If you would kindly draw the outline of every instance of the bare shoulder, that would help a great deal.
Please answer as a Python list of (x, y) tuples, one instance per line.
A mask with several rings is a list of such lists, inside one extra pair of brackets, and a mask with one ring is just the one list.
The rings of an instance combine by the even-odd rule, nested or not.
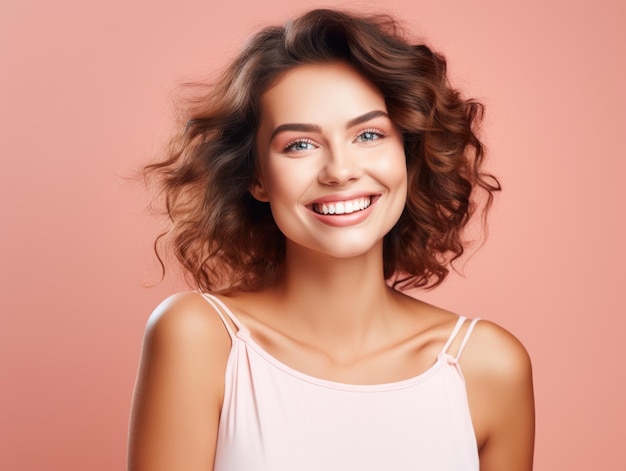
[(505, 383), (528, 380), (531, 373), (531, 362), (528, 352), (519, 340), (512, 334), (495, 323), (481, 319), (475, 326), (461, 359), (461, 364), (466, 375), (470, 374), (486, 380)]
[(476, 326), (459, 361), (465, 378), (469, 404), (480, 453), (481, 471), (505, 469), (512, 470), (531, 470), (534, 444), (534, 402), (531, 361), (528, 352), (517, 338), (501, 327), (491, 322), (481, 320)]
[(153, 471), (178, 468), (191, 470), (200, 469), (212, 469), (220, 410), (223, 399), (225, 369), (230, 348), (230, 339), (222, 321), (210, 304), (198, 293), (182, 293), (168, 298), (159, 305), (152, 314), (147, 324), (133, 401), (129, 442), (129, 469), (134, 471), (147, 470)]
[(136, 393), (146, 392), (153, 396), (165, 397), (167, 394), (191, 397), (195, 393), (206, 399), (200, 406), (205, 407), (208, 399), (221, 403), (223, 395), (223, 382), (225, 367), (230, 349), (230, 339), (223, 323), (216, 311), (198, 292), (186, 292), (170, 296), (154, 310), (147, 323), (143, 345)]
[(193, 346), (194, 342), (198, 342), (201, 346), (218, 348), (229, 343), (227, 332), (222, 321), (213, 307), (198, 292), (185, 292), (173, 295), (164, 300), (153, 312), (147, 323), (146, 330), (146, 340), (153, 341), (164, 347), (169, 343), (181, 342), (186, 345)]

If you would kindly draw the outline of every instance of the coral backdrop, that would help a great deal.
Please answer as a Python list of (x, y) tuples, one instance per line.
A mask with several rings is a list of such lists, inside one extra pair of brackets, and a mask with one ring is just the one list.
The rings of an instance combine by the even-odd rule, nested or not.
[[(5, 0), (0, 4), (0, 202), (0, 470), (111, 470), (124, 468), (128, 411), (145, 320), (158, 301), (183, 285), (173, 275), (150, 290), (143, 285), (158, 281), (159, 271), (150, 249), (159, 221), (145, 212), (147, 201), (142, 185), (131, 178), (164, 140), (172, 113), (171, 100), (176, 83), (209, 75), (234, 54), (252, 30), (321, 3), (289, 0), (175, 1), (141, 0), (104, 2)], [(465, 314), (493, 319), (519, 335), (534, 360), (537, 408), (536, 470), (625, 470), (626, 379), (623, 340), (626, 330), (624, 293), (626, 173), (626, 36), (624, 3), (617, 0), (504, 2), (495, 0), (458, 1), (386, 0), (381, 6), (404, 20), (410, 29), (447, 54), (454, 83), (488, 104), (485, 134), (490, 153), (490, 168), (499, 175), (505, 189), (494, 207), (487, 244), (468, 261), (464, 278), (457, 275), (425, 298)], [(373, 1), (360, 10), (381, 10)]]

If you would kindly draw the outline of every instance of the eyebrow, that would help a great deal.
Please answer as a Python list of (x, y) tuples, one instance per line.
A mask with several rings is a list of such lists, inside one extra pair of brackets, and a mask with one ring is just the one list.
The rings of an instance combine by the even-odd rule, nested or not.
[(364, 123), (378, 117), (384, 117), (388, 118), (389, 117), (387, 113), (381, 110), (373, 110), (349, 121), (346, 126), (346, 130), (360, 124)]
[[(277, 134), (288, 131), (313, 132), (321, 132), (321, 128), (319, 125), (307, 123), (287, 123), (279, 126), (274, 130), (270, 138), (271, 142)], [(373, 110), (351, 120), (346, 125), (346, 129), (348, 129), (371, 120), (378, 117), (389, 117), (387, 113), (381, 110)]]

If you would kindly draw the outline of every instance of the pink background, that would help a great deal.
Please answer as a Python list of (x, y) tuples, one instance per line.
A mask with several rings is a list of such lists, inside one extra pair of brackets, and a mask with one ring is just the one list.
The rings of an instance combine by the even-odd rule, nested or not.
[[(165, 139), (175, 83), (204, 76), (226, 61), (255, 28), (321, 3), (272, 0), (103, 2), (4, 0), (0, 7), (0, 141), (1, 145), (0, 192), (2, 207), (0, 233), (0, 470), (108, 470), (124, 468), (128, 412), (144, 323), (158, 301), (180, 286), (172, 276), (152, 290), (142, 285), (158, 281), (158, 268), (150, 250), (158, 226), (156, 218), (145, 215), (145, 192), (140, 184), (128, 179)], [(537, 407), (536, 470), (625, 469), (626, 373), (623, 338), (626, 328), (624, 290), (626, 174), (626, 65), (625, 8), (620, 0), (503, 2), (497, 0), (455, 1), (387, 0), (381, 3), (448, 56), (453, 82), (488, 104), (485, 135), (490, 151), (490, 168), (500, 176), (505, 190), (494, 207), (489, 241), (467, 264), (464, 278), (457, 276), (426, 298), (468, 315), (493, 319), (513, 331), (525, 343), (534, 361)]]

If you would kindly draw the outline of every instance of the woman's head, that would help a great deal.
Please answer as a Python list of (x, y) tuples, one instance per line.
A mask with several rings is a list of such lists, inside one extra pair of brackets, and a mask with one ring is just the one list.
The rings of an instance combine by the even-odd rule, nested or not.
[(404, 209), (407, 193), (407, 173), (402, 135), (388, 115), (384, 97), (376, 87), (351, 66), (342, 61), (321, 64), (301, 65), (282, 74), (262, 96), (262, 114), (256, 137), (257, 174), (249, 192), (256, 198), (269, 203), (274, 221), (286, 238), (286, 254), (300, 264), (312, 253), (317, 264), (326, 254), (338, 260), (370, 253), (380, 258), (383, 238), (397, 222)]
[(462, 231), (473, 211), (472, 194), (476, 186), (487, 190), (489, 204), (492, 192), (499, 188), (496, 180), (480, 171), (484, 150), (474, 131), (481, 117), (482, 106), (470, 100), (465, 100), (448, 84), (444, 59), (424, 45), (411, 45), (401, 35), (396, 23), (388, 17), (364, 18), (337, 11), (315, 10), (287, 23), (284, 27), (267, 27), (253, 37), (208, 93), (196, 97), (188, 109), (184, 126), (169, 144), (167, 160), (147, 167), (160, 178), (172, 224), (171, 241), (177, 257), (200, 288), (213, 291), (254, 290), (272, 284), (279, 276), (285, 253), (285, 238), (275, 223), (268, 204), (253, 198), (249, 191), (258, 174), (257, 133), (263, 112), (261, 101), (264, 94), (286, 72), (303, 65), (344, 62), (360, 74), (382, 94), (390, 118), (402, 134), (408, 177), (407, 203), (398, 222), (384, 238), (384, 265), (386, 277), (396, 276), (402, 286), (432, 286), (442, 281), (448, 272), (447, 264), (463, 253)]

